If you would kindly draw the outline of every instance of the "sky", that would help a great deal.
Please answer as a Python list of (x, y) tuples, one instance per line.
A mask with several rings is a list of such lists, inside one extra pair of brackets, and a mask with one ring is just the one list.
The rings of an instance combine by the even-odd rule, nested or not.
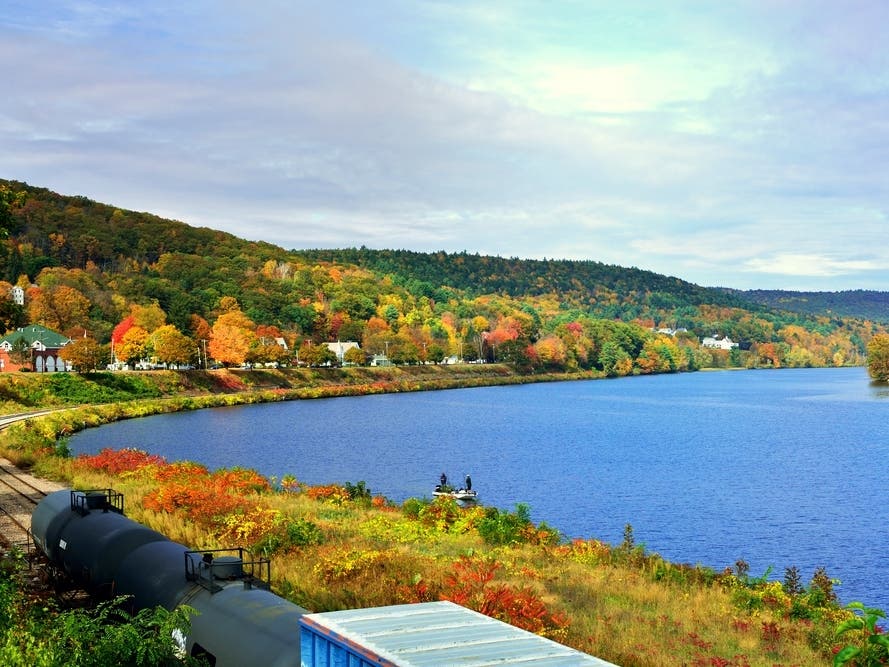
[(324, 0), (153, 0), (149, 2), (0, 0), (0, 177), (280, 245), (286, 249), (359, 247), (476, 253), (521, 258), (585, 259), (650, 270), (707, 286), (826, 291), (889, 288), (889, 4), (883, 0), (649, 0), (471, 0)]

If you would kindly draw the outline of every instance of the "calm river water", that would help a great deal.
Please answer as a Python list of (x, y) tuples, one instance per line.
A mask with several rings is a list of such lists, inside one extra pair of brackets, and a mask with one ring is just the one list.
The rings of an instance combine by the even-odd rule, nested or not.
[(674, 562), (699, 563), (719, 570), (744, 558), (755, 577), (774, 567), (772, 578), (782, 579), (786, 567), (796, 565), (807, 583), (818, 565), (842, 583), (836, 589), (843, 602), (857, 600), (889, 610), (889, 484), (887, 478), (889, 390), (870, 384), (864, 368), (713, 372), (302, 401), (196, 411), (118, 422), (72, 436), (72, 451), (94, 453), (105, 447), (137, 447), (173, 460), (190, 459), (214, 468), (244, 466), (278, 478), (289, 473), (310, 484), (364, 480), (371, 490), (397, 501), (429, 495), (443, 470), (456, 482), (469, 472), (483, 503), (511, 510), (519, 502), (530, 504), (534, 521), (544, 521), (569, 537), (592, 537), (619, 544), (625, 524), (632, 524), (636, 542)]

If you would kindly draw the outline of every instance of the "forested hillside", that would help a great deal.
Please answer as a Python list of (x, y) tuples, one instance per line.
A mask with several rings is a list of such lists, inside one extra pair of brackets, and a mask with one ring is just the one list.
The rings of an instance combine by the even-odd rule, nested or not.
[[(596, 369), (610, 375), (694, 369), (706, 366), (794, 366), (863, 363), (866, 343), (880, 327), (869, 322), (832, 315), (795, 313), (754, 303), (738, 292), (700, 287), (672, 277), (590, 261), (525, 260), (458, 254), (358, 249), (288, 251), (270, 244), (249, 242), (225, 233), (118, 208), (13, 181), (0, 181), (0, 226), (9, 230), (0, 250), (0, 323), (5, 331), (26, 323), (42, 324), (76, 339), (69, 354), (90, 352), (76, 361), (81, 368), (102, 363), (113, 353), (116, 361), (130, 363), (147, 359), (160, 364), (324, 363), (332, 359), (323, 342), (352, 340), (362, 345), (347, 361), (365, 364), (371, 354), (385, 354), (396, 363), (438, 362), (447, 357), (509, 362), (527, 370)], [(716, 335), (741, 343), (731, 351), (702, 349), (700, 338)], [(26, 290), (24, 308), (5, 298), (15, 284)]]
[(847, 317), (866, 319), (889, 324), (889, 292), (883, 292), (864, 290), (854, 290), (834, 292), (798, 292), (767, 290), (749, 290), (735, 293), (740, 297), (767, 307), (815, 315)]
[[(309, 260), (361, 266), (380, 273), (401, 276), (410, 276), (411, 280), (432, 285), (447, 285), (458, 289), (471, 296), (495, 293), (518, 297), (558, 294), (569, 304), (596, 308), (602, 316), (624, 317), (631, 303), (666, 307), (705, 304), (761, 310), (754, 302), (745, 299), (741, 294), (701, 287), (676, 278), (634, 268), (626, 268), (593, 261), (506, 259), (463, 252), (458, 254), (413, 252), (405, 250), (372, 250), (362, 248), (334, 250), (306, 250), (298, 253)], [(613, 295), (619, 295), (624, 307), (602, 302), (614, 300)]]

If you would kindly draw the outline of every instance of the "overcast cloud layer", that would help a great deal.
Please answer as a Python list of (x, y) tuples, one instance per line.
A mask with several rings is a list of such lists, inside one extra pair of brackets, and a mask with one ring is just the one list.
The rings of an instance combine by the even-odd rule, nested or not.
[(5, 66), (0, 118), (0, 176), (293, 248), (358, 246), (477, 252), (504, 256), (588, 259), (643, 268), (713, 286), (826, 290), (889, 289), (889, 247), (886, 220), (889, 180), (889, 3), (879, 0), (602, 2), (572, 1), (241, 1), (149, 2), (0, 0), (0, 60)]

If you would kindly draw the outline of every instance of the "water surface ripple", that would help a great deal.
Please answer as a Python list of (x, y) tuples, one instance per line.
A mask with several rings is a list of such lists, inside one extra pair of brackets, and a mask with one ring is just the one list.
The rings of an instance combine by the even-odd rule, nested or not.
[(195, 411), (120, 422), (79, 433), (70, 440), (74, 452), (96, 452), (105, 447), (137, 447), (173, 460), (190, 459), (214, 467), (246, 466), (276, 478), (289, 473), (310, 484), (364, 480), (371, 489), (396, 501), (429, 495), (442, 470), (458, 481), (470, 472), (484, 503), (511, 510), (519, 502), (530, 504), (534, 521), (545, 521), (568, 537), (593, 537), (618, 544), (626, 524), (632, 524), (636, 540), (671, 561), (697, 563), (721, 570), (743, 558), (757, 577), (772, 565), (775, 578), (782, 579), (786, 566), (797, 565), (806, 583), (819, 565), (843, 583), (836, 589), (843, 601), (857, 600), (889, 610), (889, 579), (887, 575), (889, 507), (885, 465), (889, 451), (887, 389), (871, 385), (863, 368), (732, 372), (712, 372), (301, 401)]

